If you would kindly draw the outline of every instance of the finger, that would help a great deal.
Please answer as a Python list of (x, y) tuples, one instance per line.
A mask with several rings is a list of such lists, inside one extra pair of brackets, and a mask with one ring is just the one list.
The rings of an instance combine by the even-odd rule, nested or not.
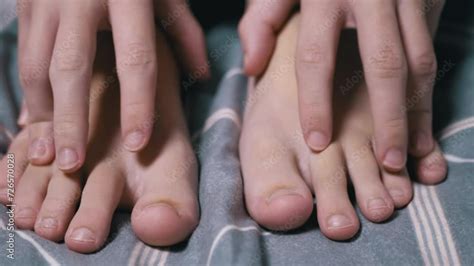
[(23, 89), (26, 104), (30, 112), (29, 114), (28, 121), (31, 125), (28, 129), (29, 135), (29, 143), (28, 156), (32, 164), (41, 165), (50, 163), (54, 157), (54, 149), (52, 125), (53, 115), (53, 97), (49, 77), (49, 71), (51, 58), (59, 20), (57, 14), (52, 11), (50, 4), (38, 3), (33, 4), (34, 11), (31, 16), (31, 21), (29, 26), (27, 40), (25, 44), (20, 45), (20, 79)]
[(394, 4), (383, 1), (360, 1), (354, 7), (358, 30), (358, 37), (364, 69), (369, 92), (374, 120), (375, 146), (376, 157), (381, 165), (388, 170), (395, 171), (401, 171), (406, 164), (407, 136), (407, 119), (402, 107), (405, 101), (407, 78), (407, 70), (405, 57), (397, 21), (397, 16)]
[(400, 1), (399, 6), (400, 26), (407, 58), (409, 74), (408, 86), (408, 92), (406, 106), (409, 121), (410, 137), (410, 153), (418, 157), (426, 155), (434, 149), (434, 140), (432, 134), (432, 97), (437, 65), (431, 36), (425, 15), (419, 12), (424, 6), (424, 0), (417, 0), (415, 1)]
[(53, 59), (50, 71), (50, 76), (53, 88), (54, 98), (54, 136), (58, 168), (69, 173), (78, 169), (83, 164), (85, 156), (85, 148), (88, 130), (89, 92), (92, 69), (92, 64), (95, 54), (96, 34), (99, 15), (93, 7), (74, 2), (75, 4), (70, 5), (61, 12), (61, 20), (55, 45)]
[(204, 35), (201, 27), (191, 12), (187, 3), (186, 0), (162, 0), (160, 1), (155, 1), (155, 12), (160, 21), (161, 26), (171, 39), (177, 53), (186, 71), (194, 77), (200, 79), (209, 79), (210, 73), (206, 50)]
[[(141, 1), (130, 1), (116, 0), (109, 3), (110, 16), (113, 32), (114, 43), (116, 50), (117, 66), (121, 89), (121, 116), (122, 134), (124, 137), (124, 147), (131, 151), (138, 151), (145, 147), (149, 140), (155, 119), (154, 113), (154, 109), (156, 89), (157, 65), (155, 39), (155, 28), (153, 18), (153, 6), (151, 0)], [(127, 16), (122, 16), (122, 14), (127, 14)]]
[[(344, 16), (342, 10), (338, 10), (337, 6), (326, 0), (324, 5), (321, 1), (306, 0), (302, 2), (302, 11), (297, 49), (296, 66), (298, 85), (299, 107), (300, 121), (304, 134), (307, 143), (310, 148), (316, 151), (321, 151), (330, 143), (332, 132), (332, 104), (331, 106), (333, 79), (338, 42)], [(328, 26), (315, 31), (319, 25), (326, 25)], [(336, 14), (329, 24), (326, 22), (331, 18), (332, 14)]]
[(28, 110), (26, 105), (26, 101), (24, 99), (22, 102), (20, 114), (17, 120), (17, 124), (22, 128), (26, 126), (28, 122)]
[(256, 76), (262, 73), (266, 67), (270, 59), (274, 49), (278, 32), (284, 24), (296, 2), (295, 0), (273, 1), (275, 0), (265, 0), (261, 1), (252, 1), (239, 24), (239, 32), (243, 47), (244, 53), (244, 67), (247, 74)]

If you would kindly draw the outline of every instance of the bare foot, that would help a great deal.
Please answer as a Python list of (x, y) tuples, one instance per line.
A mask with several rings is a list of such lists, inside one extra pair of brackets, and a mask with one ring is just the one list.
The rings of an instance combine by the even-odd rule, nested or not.
[[(132, 227), (137, 236), (146, 243), (152, 245), (165, 246), (177, 243), (187, 238), (198, 224), (199, 216), (197, 193), (197, 162), (190, 143), (179, 97), (179, 80), (177, 68), (164, 38), (159, 34), (157, 41), (159, 61), (161, 65), (157, 80), (158, 91), (156, 116), (142, 127), (156, 127), (150, 143), (145, 150), (138, 153), (132, 153), (125, 150), (120, 137), (119, 90), (113, 67), (113, 50), (110, 36), (101, 36), (93, 78), (91, 93), (91, 126), (87, 160), (82, 172), (68, 175), (57, 169), (55, 163), (49, 166), (36, 166), (25, 163), (16, 165), (16, 190), (14, 201), (16, 205), (16, 225), (21, 229), (33, 230), (42, 237), (55, 241), (64, 240), (70, 249), (80, 252), (92, 252), (101, 248), (109, 234), (112, 217), (117, 208), (132, 210)], [(15, 155), (17, 162), (27, 162), (27, 140), (25, 129), (15, 140), (8, 151)], [(1, 163), (1, 174), (6, 172), (7, 161), (5, 157)], [(0, 198), (3, 204), (8, 203), (6, 192), (2, 192)], [(0, 186), (3, 190), (7, 186), (6, 181), (1, 179)], [(87, 177), (81, 183), (81, 176)]]
[[(373, 139), (372, 116), (366, 87), (363, 80), (359, 56), (352, 44), (356, 43), (354, 32), (345, 32), (342, 38), (338, 63), (334, 96), (335, 132), (332, 144), (322, 153), (311, 153), (305, 145), (298, 118), (297, 86), (294, 71), (294, 53), (296, 45), (298, 17), (296, 16), (288, 24), (279, 37), (275, 53), (267, 71), (249, 93), (240, 145), (240, 153), (244, 182), (244, 189), (247, 208), (251, 216), (261, 225), (274, 230), (289, 230), (301, 226), (309, 218), (313, 208), (313, 192), (317, 202), (317, 216), (320, 228), (324, 235), (335, 240), (349, 239), (357, 233), (360, 227), (359, 220), (349, 198), (347, 186), (350, 179), (355, 189), (356, 200), (364, 216), (372, 222), (381, 222), (390, 218), (396, 208), (402, 207), (409, 203), (413, 194), (411, 182), (406, 169), (398, 173), (389, 173), (377, 165), (372, 145)], [(444, 179), (446, 172), (446, 164), (437, 145), (435, 150), (417, 161), (418, 176), (421, 181), (428, 183), (434, 183)]]

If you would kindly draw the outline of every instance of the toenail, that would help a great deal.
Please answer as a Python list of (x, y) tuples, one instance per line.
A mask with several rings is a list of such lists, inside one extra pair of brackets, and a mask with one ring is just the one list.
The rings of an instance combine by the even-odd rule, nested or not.
[(58, 221), (56, 219), (49, 217), (47, 218), (41, 218), (38, 225), (43, 228), (49, 229), (53, 229), (57, 227), (58, 225)]
[(314, 131), (310, 133), (307, 140), (308, 144), (312, 149), (317, 150), (322, 150), (326, 147), (328, 143), (328, 139), (326, 135), (322, 133), (317, 131)]
[(29, 153), (29, 157), (32, 159), (37, 159), (43, 157), (46, 152), (46, 146), (43, 140), (39, 139), (35, 139), (30, 146)]
[(327, 221), (328, 223), (328, 228), (331, 229), (338, 229), (348, 227), (353, 225), (352, 221), (347, 216), (340, 214), (336, 214), (330, 216)]
[(22, 219), (26, 219), (35, 218), (36, 216), (36, 211), (31, 208), (23, 208), (25, 209), (20, 209), (16, 215), (16, 217)]
[(140, 148), (142, 146), (145, 139), (145, 136), (143, 132), (138, 130), (128, 134), (125, 139), (125, 143), (124, 144), (127, 149), (132, 150), (136, 150)]
[(429, 135), (422, 131), (418, 131), (414, 133), (413, 132), (413, 137), (411, 141), (413, 149), (418, 151), (419, 150), (424, 150), (429, 148), (430, 146), (431, 145)]
[(368, 199), (367, 206), (369, 210), (377, 210), (384, 209), (388, 208), (388, 206), (386, 202), (381, 198), (374, 198), (369, 200)]
[(389, 191), (388, 191), (392, 198), (402, 198), (405, 194), (401, 189), (391, 188), (393, 189), (389, 189)]
[(405, 164), (405, 157), (402, 152), (398, 149), (394, 148), (391, 148), (386, 154), (383, 162), (384, 166), (396, 169), (402, 169)]
[(289, 189), (278, 189), (268, 196), (266, 201), (268, 205), (269, 204), (276, 199), (285, 198), (283, 197), (291, 196), (295, 196), (302, 197), (301, 195), (297, 193), (293, 190)]
[(59, 167), (62, 169), (70, 169), (74, 167), (76, 165), (78, 160), (78, 156), (75, 150), (70, 148), (62, 148), (59, 153)]
[(161, 208), (165, 208), (172, 211), (173, 212), (179, 217), (180, 217), (180, 215), (176, 209), (172, 205), (162, 202), (157, 202), (159, 203), (154, 203), (147, 205), (143, 208), (138, 216), (138, 217), (140, 216), (147, 211), (149, 211), (152, 209), (156, 209), (154, 210)]
[(87, 242), (94, 243), (95, 241), (95, 237), (92, 231), (84, 227), (79, 228), (75, 229), (69, 238), (72, 240), (73, 240), (81, 242)]

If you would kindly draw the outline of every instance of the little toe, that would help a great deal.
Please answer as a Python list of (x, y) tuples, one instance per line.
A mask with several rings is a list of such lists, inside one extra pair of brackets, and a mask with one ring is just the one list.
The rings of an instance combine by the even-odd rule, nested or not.
[(315, 193), (317, 202), (317, 215), (320, 228), (323, 234), (329, 238), (335, 240), (346, 240), (351, 238), (358, 232), (360, 227), (359, 220), (351, 203), (348, 195), (347, 184), (347, 176), (345, 164), (342, 153), (339, 146), (332, 144), (324, 151), (316, 155), (313, 154), (311, 160), (311, 168)]
[(84, 187), (79, 208), (77, 212), (69, 225), (66, 234), (65, 241), (69, 249), (82, 253), (89, 253), (99, 250), (103, 245), (108, 237), (113, 215), (118, 205), (124, 186), (124, 179), (117, 169), (106, 163), (102, 163), (93, 169)]
[(440, 148), (436, 142), (434, 150), (425, 156), (420, 158), (416, 158), (416, 167), (417, 177), (420, 182), (426, 184), (436, 184), (442, 182), (446, 178), (447, 170), (447, 163)]
[(81, 195), (81, 186), (79, 174), (66, 174), (61, 171), (56, 170), (52, 177), (48, 187), (47, 194), (37, 217), (35, 225), (35, 232), (41, 236), (52, 241), (60, 241), (64, 239), (65, 233), (75, 211)]

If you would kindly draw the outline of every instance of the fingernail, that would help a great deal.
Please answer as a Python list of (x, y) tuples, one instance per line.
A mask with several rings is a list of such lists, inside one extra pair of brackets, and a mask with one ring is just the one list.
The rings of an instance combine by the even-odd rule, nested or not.
[[(151, 209), (162, 208), (167, 209), (171, 211), (179, 217), (180, 215), (176, 209), (171, 205), (167, 203), (163, 202), (155, 202), (157, 203), (152, 203), (148, 205), (147, 205), (138, 213), (137, 218), (141, 216), (143, 214)], [(153, 210), (150, 211), (154, 212)]]
[(93, 232), (86, 228), (83, 227), (75, 229), (69, 238), (76, 241), (83, 242), (88, 242), (93, 243), (96, 241)]
[(374, 198), (369, 200), (368, 201), (367, 206), (369, 210), (376, 210), (388, 208), (388, 206), (385, 201), (381, 198)]
[(145, 139), (145, 136), (143, 132), (138, 130), (128, 134), (126, 137), (124, 145), (128, 150), (135, 151), (139, 149), (142, 146)]
[(36, 211), (31, 208), (23, 208), (25, 209), (20, 209), (16, 215), (16, 217), (22, 219), (26, 219), (35, 218), (36, 216)]
[(78, 158), (76, 151), (70, 148), (62, 148), (59, 153), (59, 168), (66, 170), (72, 169), (77, 164)]
[(405, 157), (402, 152), (398, 149), (394, 148), (391, 148), (386, 154), (383, 162), (384, 166), (395, 169), (400, 169), (404, 167), (405, 163)]
[(39, 221), (39, 226), (43, 228), (52, 229), (56, 228), (58, 225), (58, 223), (56, 219), (47, 217), (49, 218), (41, 218), (40, 223)]
[(325, 134), (322, 133), (317, 131), (314, 131), (310, 133), (308, 137), (308, 145), (313, 149), (319, 151), (325, 149), (328, 143), (328, 139)]
[(267, 197), (267, 204), (272, 202), (273, 200), (284, 197), (289, 196), (295, 196), (302, 197), (301, 195), (297, 193), (293, 190), (287, 189), (278, 189), (275, 191)]
[(398, 189), (392, 188), (394, 189), (389, 189), (389, 191), (388, 191), (392, 198), (398, 198), (403, 197), (405, 193), (400, 189)]
[(46, 145), (44, 141), (40, 139), (36, 139), (31, 143), (29, 151), (29, 158), (32, 159), (39, 159), (43, 157), (46, 152)]
[(327, 221), (328, 223), (328, 228), (331, 229), (337, 229), (351, 226), (353, 225), (352, 221), (346, 216), (341, 214), (336, 214), (330, 216)]
[(429, 150), (431, 145), (431, 143), (429, 135), (422, 131), (417, 131), (412, 134), (411, 145), (413, 150), (414, 149), (416, 151), (422, 151)]

